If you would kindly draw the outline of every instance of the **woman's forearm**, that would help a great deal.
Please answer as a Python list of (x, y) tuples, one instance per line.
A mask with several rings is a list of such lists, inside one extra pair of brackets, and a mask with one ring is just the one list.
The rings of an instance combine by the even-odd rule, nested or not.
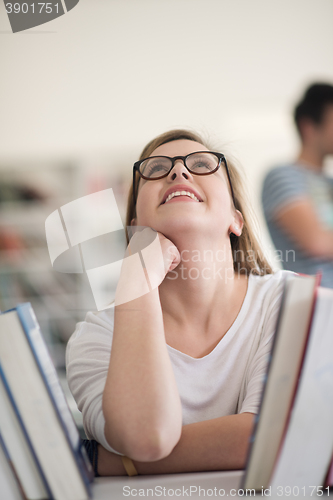
[[(239, 469), (244, 468), (254, 421), (254, 415), (249, 413), (227, 416), (202, 422), (187, 425), (183, 427), (182, 436), (170, 455), (158, 461), (152, 462), (133, 461), (139, 474), (157, 474)], [(98, 468), (101, 475), (122, 475), (126, 474), (122, 465), (120, 457), (114, 455), (100, 447)]]
[(165, 340), (162, 312), (157, 288), (148, 293), (130, 302), (116, 306), (114, 332), (109, 369), (103, 397), (103, 410), (106, 422), (105, 435), (111, 446), (120, 452), (142, 461), (157, 460), (169, 454), (180, 438), (182, 421), (180, 400)]

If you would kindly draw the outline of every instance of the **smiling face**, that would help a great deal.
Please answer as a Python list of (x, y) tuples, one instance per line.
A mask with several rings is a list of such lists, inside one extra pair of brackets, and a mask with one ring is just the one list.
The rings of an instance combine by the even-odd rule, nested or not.
[[(181, 231), (186, 233), (194, 230), (204, 234), (210, 232), (216, 236), (229, 237), (230, 232), (237, 234), (237, 224), (239, 235), (241, 231), (241, 218), (239, 214), (234, 208), (231, 198), (229, 184), (223, 164), (216, 172), (210, 175), (203, 176), (192, 174), (188, 171), (181, 160), (177, 160), (168, 176), (157, 180), (148, 180), (140, 179), (136, 207), (137, 218), (132, 222), (137, 225), (150, 227), (170, 238), (177, 232)], [(182, 139), (163, 144), (154, 150), (150, 156), (183, 156), (200, 151), (208, 151), (206, 147), (199, 143), (189, 140)]]

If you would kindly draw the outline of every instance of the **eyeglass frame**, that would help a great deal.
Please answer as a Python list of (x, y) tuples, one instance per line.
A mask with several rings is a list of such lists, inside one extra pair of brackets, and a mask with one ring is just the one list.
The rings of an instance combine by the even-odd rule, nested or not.
[[(222, 162), (224, 163), (226, 171), (231, 193), (232, 199), (235, 207), (236, 205), (234, 192), (227, 163), (225, 156), (221, 153), (209, 151), (197, 151), (189, 154), (185, 156), (180, 156), (170, 157), (162, 155), (151, 156), (135, 162), (133, 166), (133, 206), (135, 207), (137, 199), (136, 187), (135, 184), (136, 176), (136, 172), (138, 172), (139, 176), (144, 179), (148, 181), (160, 180), (161, 179), (168, 176), (174, 167), (177, 160), (182, 160), (184, 166), (191, 174), (201, 176), (205, 176), (213, 174), (220, 168)], [(219, 160), (217, 167), (213, 170), (209, 172), (205, 173), (196, 173), (191, 171), (186, 164), (186, 160), (189, 156), (202, 153), (209, 153), (215, 155)], [(143, 162), (155, 158), (166, 158), (171, 160), (171, 166), (168, 172), (159, 177), (155, 177), (151, 178), (145, 177), (140, 171), (140, 166)], [(140, 183), (138, 181), (137, 190)]]

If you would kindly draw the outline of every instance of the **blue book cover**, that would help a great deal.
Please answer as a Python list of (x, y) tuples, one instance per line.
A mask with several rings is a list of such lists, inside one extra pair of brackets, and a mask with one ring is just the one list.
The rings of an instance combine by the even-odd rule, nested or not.
[(63, 391), (56, 371), (42, 335), (37, 319), (30, 303), (20, 304), (15, 308), (17, 312), (38, 366), (41, 374), (44, 380), (48, 391), (58, 415), (59, 420), (62, 425), (72, 451), (82, 471), (85, 482), (87, 486), (93, 480), (94, 474), (88, 457), (85, 449), (82, 444), (80, 436)]
[[(35, 363), (41, 378), (41, 383), (46, 388), (40, 391), (49, 396), (55, 415), (56, 420), (58, 420), (69, 449), (71, 452), (79, 474), (85, 486), (88, 495), (91, 496), (91, 491), (90, 484), (93, 479), (94, 475), (92, 468), (85, 449), (82, 444), (79, 433), (63, 392), (58, 376), (43, 338), (38, 322), (30, 303), (20, 304), (15, 308), (0, 315), (6, 316), (9, 313), (15, 313), (20, 323), (27, 342), (27, 349), (29, 349), (32, 355), (30, 363)], [(42, 425), (49, 425), (46, 420)], [(32, 364), (30, 370), (34, 369)], [(41, 468), (45, 467), (43, 462)], [(38, 409), (38, 404), (34, 407)]]

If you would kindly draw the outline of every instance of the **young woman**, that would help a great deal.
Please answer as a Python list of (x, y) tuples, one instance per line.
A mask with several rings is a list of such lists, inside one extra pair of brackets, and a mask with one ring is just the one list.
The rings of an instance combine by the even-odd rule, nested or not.
[[(135, 276), (129, 264), (124, 260), (116, 295), (115, 307), (96, 313), (88, 313), (85, 322), (79, 323), (69, 342), (67, 350), (67, 369), (69, 385), (83, 415), (85, 431), (89, 439), (97, 441), (98, 461), (95, 465), (99, 475), (152, 474), (244, 468), (254, 417), (258, 410), (263, 380), (280, 302), (284, 272), (273, 274), (269, 265), (262, 256), (252, 230), (242, 189), (241, 176), (231, 164), (228, 169), (224, 155), (213, 152), (198, 135), (184, 130), (175, 130), (159, 136), (146, 146), (139, 161), (135, 163), (132, 189), (129, 195), (127, 224), (151, 228), (135, 234), (128, 247), (138, 245), (144, 234), (157, 232), (160, 251), (149, 255), (149, 270)], [(126, 290), (142, 290), (135, 299), (126, 302)], [(147, 277), (151, 287), (147, 293)]]

